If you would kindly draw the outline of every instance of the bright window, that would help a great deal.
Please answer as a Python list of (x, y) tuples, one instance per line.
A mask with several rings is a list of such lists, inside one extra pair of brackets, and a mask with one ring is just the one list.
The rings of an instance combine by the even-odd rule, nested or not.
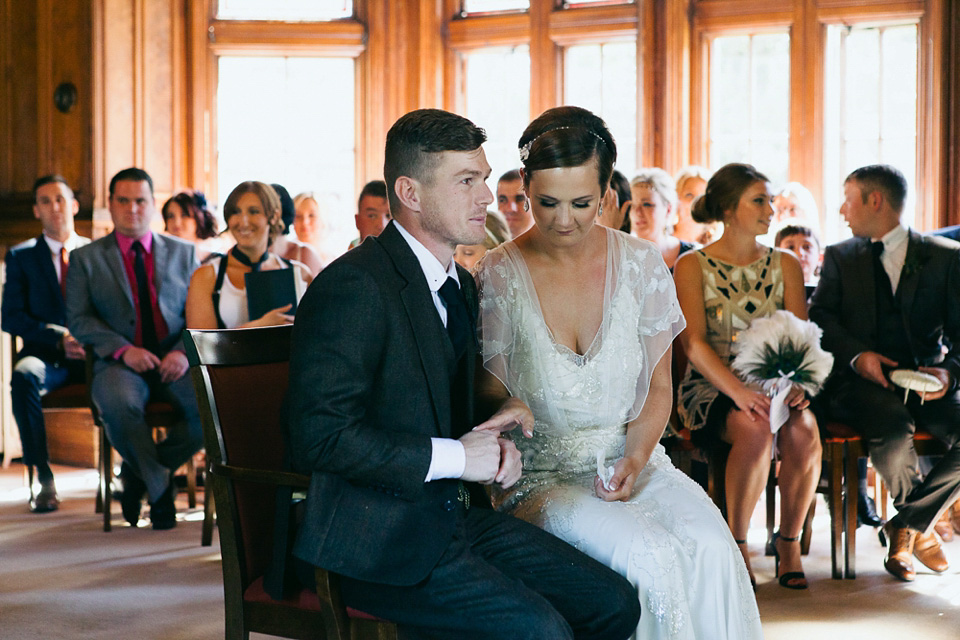
[(715, 170), (730, 162), (746, 162), (754, 165), (777, 185), (788, 181), (789, 158), (790, 48), (789, 34), (784, 33), (721, 36), (713, 38), (710, 52), (709, 147), (708, 155), (711, 169)]
[(218, 0), (217, 18), (225, 20), (279, 20), (292, 22), (301, 21), (324, 21), (353, 17), (353, 0), (268, 0)]
[(825, 68), (824, 151), (824, 187), (827, 242), (849, 237), (850, 231), (839, 214), (843, 180), (855, 168), (876, 163), (891, 164), (904, 173), (908, 183), (908, 196), (902, 220), (911, 226), (915, 219), (917, 155), (918, 37), (916, 24), (881, 27), (850, 27), (838, 25), (828, 27)]
[(523, 45), (514, 47), (487, 48), (470, 51), (464, 54), (464, 67), (466, 83), (466, 116), (479, 126), (486, 130), (488, 140), (484, 147), (487, 159), (492, 169), (490, 188), (495, 191), (497, 178), (505, 172), (520, 167), (517, 142), (530, 120), (530, 67), (529, 46)]
[(219, 60), (219, 84), (217, 94), (217, 165), (219, 201), (221, 205), (234, 187), (242, 181), (251, 180), (281, 184), (294, 196), (303, 190), (321, 193), (330, 211), (325, 220), (333, 250), (345, 247), (355, 233), (353, 217), (355, 211), (354, 60), (350, 58), (221, 56)]
[(564, 68), (564, 104), (580, 106), (590, 110), (599, 115), (605, 120), (617, 144), (618, 158), (616, 168), (630, 180), (638, 168), (637, 147), (637, 70), (635, 42), (614, 42), (612, 43), (569, 46), (565, 49)]
[(464, 0), (463, 5), (463, 14), (503, 11), (524, 11), (529, 9), (530, 4), (529, 0)]

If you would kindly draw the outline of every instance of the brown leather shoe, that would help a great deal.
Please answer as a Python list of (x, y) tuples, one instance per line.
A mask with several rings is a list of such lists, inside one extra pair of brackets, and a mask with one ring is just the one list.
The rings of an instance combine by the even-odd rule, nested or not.
[(35, 513), (43, 513), (58, 510), (60, 502), (54, 483), (51, 480), (50, 482), (41, 484), (41, 490), (33, 500), (30, 505), (31, 511)]
[(897, 579), (909, 582), (914, 580), (916, 575), (912, 560), (916, 532), (906, 527), (897, 527), (888, 521), (883, 527), (887, 542), (887, 553), (884, 560), (884, 568)]
[(949, 565), (941, 547), (940, 543), (935, 534), (931, 532), (927, 534), (918, 533), (915, 538), (913, 552), (915, 557), (928, 568), (937, 573), (941, 573), (948, 569)]
[(950, 518), (951, 514), (951, 508), (947, 508), (934, 525), (934, 530), (943, 542), (950, 542), (953, 540), (954, 536), (953, 526)]

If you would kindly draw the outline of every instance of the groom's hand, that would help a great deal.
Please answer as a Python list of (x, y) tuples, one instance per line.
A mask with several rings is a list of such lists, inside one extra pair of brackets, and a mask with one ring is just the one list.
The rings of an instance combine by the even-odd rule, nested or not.
[(512, 441), (506, 438), (498, 438), (498, 443), (500, 447), (500, 466), (495, 480), (503, 489), (507, 489), (518, 481), (522, 474), (522, 456)]
[(498, 432), (490, 430), (474, 430), (463, 435), (458, 441), (463, 445), (465, 453), (465, 465), (461, 480), (491, 484), (500, 476), (501, 464), (501, 446), (498, 441)]
[(519, 425), (525, 437), (532, 437), (534, 421), (532, 413), (525, 403), (517, 398), (511, 397), (506, 400), (498, 411), (486, 421), (474, 427), (473, 431), (490, 431), (496, 434), (507, 432)]

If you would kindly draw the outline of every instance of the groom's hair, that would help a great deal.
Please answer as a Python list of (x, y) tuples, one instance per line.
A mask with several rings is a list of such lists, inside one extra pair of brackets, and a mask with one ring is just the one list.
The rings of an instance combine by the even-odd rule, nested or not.
[(866, 203), (868, 196), (874, 191), (880, 191), (895, 212), (902, 213), (907, 193), (907, 182), (903, 174), (897, 169), (890, 165), (877, 164), (865, 166), (855, 170), (846, 178), (845, 183), (854, 180), (860, 188), (863, 202)]
[(407, 113), (397, 120), (387, 133), (385, 150), (384, 175), (391, 212), (398, 211), (400, 204), (395, 188), (396, 179), (405, 176), (429, 185), (441, 151), (472, 151), (479, 148), (486, 140), (486, 134), (484, 130), (462, 116), (438, 109), (421, 109)]

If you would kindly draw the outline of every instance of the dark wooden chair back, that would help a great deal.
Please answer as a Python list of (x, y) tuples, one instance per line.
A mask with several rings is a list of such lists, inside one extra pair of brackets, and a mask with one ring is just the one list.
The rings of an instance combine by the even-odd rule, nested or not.
[(223, 566), (227, 638), (245, 638), (253, 631), (296, 638), (350, 638), (350, 623), (347, 610), (341, 605), (333, 576), (318, 570), (318, 592), (303, 590), (276, 601), (265, 594), (264, 575), (273, 557), (274, 534), (277, 497), (308, 488), (309, 477), (284, 470), (284, 436), (285, 396), (287, 391), (291, 326), (224, 330), (185, 330), (184, 342), (197, 395), (217, 508)]

